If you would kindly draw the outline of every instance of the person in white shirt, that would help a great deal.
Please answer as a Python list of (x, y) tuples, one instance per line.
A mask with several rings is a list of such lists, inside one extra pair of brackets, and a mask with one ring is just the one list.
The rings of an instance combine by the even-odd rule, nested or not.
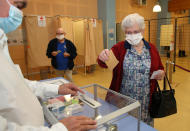
[(77, 91), (82, 92), (82, 90), (77, 87), (73, 84), (69, 83), (59, 86), (51, 84), (47, 84), (35, 81), (31, 81), (24, 78), (18, 65), (14, 65), (14, 64), (9, 54), (6, 34), (4, 34), (14, 30), (21, 24), (22, 20), (22, 12), (17, 8), (21, 8), (26, 5), (21, 2), (26, 2), (26, 0), (0, 0), (0, 75), (0, 99), (1, 97), (0, 106), (0, 131), (80, 131), (94, 129), (96, 128), (96, 121), (93, 120), (84, 116), (74, 116), (66, 118), (57, 123), (50, 128), (44, 126), (44, 118), (42, 108), (36, 96), (40, 96), (41, 98), (45, 98), (50, 96), (52, 97), (58, 95), (64, 95), (66, 94), (77, 95)]

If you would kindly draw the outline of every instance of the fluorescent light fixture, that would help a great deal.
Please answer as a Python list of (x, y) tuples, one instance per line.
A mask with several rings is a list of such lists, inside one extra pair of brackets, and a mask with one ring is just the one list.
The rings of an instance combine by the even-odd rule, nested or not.
[(161, 7), (158, 2), (153, 8), (153, 12), (161, 12)]

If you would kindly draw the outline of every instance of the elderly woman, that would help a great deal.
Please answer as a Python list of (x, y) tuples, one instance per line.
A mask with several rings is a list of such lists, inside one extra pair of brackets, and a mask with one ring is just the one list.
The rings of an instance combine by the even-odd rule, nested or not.
[[(149, 125), (154, 126), (153, 118), (150, 117), (149, 112), (149, 107), (151, 103), (151, 96), (156, 86), (156, 80), (161, 80), (164, 76), (164, 69), (158, 52), (156, 48), (153, 44), (149, 43), (143, 39), (144, 29), (145, 27), (144, 18), (138, 14), (131, 14), (126, 16), (122, 22), (122, 28), (125, 33), (126, 37), (125, 41), (120, 42), (113, 46), (111, 49), (119, 62), (119, 64), (114, 68), (113, 72), (113, 76), (110, 88), (111, 89), (122, 94), (126, 95), (139, 101), (141, 104), (142, 120)], [(109, 50), (105, 49), (99, 54), (98, 62), (101, 67), (107, 68), (105, 61), (109, 60)], [(154, 77), (154, 80), (149, 79), (154, 71), (160, 72)]]

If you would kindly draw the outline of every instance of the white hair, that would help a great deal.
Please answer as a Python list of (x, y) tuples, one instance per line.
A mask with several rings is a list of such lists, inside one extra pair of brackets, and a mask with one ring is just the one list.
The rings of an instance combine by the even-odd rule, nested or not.
[(122, 22), (121, 26), (124, 32), (126, 30), (124, 29), (131, 27), (135, 24), (138, 24), (139, 28), (143, 30), (144, 30), (145, 26), (144, 17), (140, 16), (138, 13), (134, 13), (132, 14), (131, 14), (125, 17)]

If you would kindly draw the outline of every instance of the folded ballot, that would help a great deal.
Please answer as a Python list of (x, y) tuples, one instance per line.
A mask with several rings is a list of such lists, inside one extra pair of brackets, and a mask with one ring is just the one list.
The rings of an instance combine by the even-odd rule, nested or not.
[(109, 60), (105, 62), (108, 67), (108, 69), (112, 71), (117, 65), (119, 62), (115, 56), (112, 50), (110, 50), (109, 54), (110, 52), (109, 56)]

